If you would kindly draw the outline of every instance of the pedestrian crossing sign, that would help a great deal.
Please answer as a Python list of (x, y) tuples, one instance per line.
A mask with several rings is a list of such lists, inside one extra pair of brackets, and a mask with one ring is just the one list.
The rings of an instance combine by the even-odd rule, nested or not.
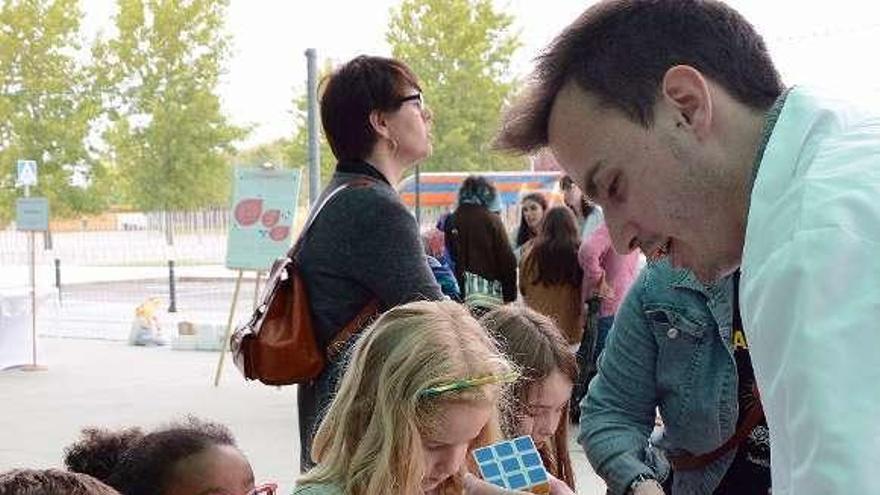
[(19, 187), (28, 186), (35, 186), (37, 183), (37, 163), (33, 160), (17, 160), (17, 184)]

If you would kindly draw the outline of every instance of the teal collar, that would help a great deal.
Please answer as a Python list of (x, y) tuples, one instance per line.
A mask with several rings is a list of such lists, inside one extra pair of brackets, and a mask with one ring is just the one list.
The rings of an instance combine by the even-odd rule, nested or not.
[(752, 173), (749, 188), (749, 194), (750, 196), (755, 183), (762, 160), (768, 144), (784, 106), (784, 104), (792, 88), (786, 88), (767, 112), (762, 129), (761, 138), (753, 164)]

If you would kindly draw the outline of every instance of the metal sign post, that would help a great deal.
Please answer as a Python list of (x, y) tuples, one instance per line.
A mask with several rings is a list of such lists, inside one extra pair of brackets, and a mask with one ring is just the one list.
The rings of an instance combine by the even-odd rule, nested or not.
[(24, 200), (19, 200), (17, 215), (17, 225), (19, 230), (28, 230), (28, 247), (30, 255), (29, 280), (30, 286), (32, 326), (31, 331), (32, 335), (32, 364), (21, 367), (22, 370), (31, 371), (44, 370), (48, 368), (37, 364), (37, 330), (36, 278), (35, 269), (36, 262), (35, 235), (36, 230), (48, 230), (48, 202), (43, 198), (30, 198), (30, 187), (37, 184), (37, 162), (32, 160), (17, 160), (17, 186), (24, 186)]

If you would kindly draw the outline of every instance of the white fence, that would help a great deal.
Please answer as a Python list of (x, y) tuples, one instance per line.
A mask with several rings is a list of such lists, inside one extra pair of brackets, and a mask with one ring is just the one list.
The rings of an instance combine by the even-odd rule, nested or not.
[[(143, 214), (139, 213), (118, 214), (116, 223), (109, 229), (93, 230), (87, 221), (83, 221), (81, 230), (35, 234), (37, 264), (51, 264), (58, 258), (62, 264), (95, 266), (106, 265), (124, 266), (153, 265), (166, 263), (171, 260), (186, 264), (222, 264), (225, 258), (227, 229), (229, 225), (229, 216), (226, 208), (193, 212), (159, 212)], [(29, 263), (28, 234), (10, 228), (0, 232), (0, 267), (25, 265)]]

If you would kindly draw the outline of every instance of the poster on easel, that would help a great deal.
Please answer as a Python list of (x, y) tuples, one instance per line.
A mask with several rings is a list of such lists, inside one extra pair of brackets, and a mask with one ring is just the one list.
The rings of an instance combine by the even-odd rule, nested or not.
[(234, 171), (234, 181), (231, 208), (231, 218), (227, 246), (226, 267), (235, 270), (266, 271), (277, 258), (285, 254), (292, 244), (291, 236), (295, 218), (301, 178), (300, 169), (288, 169), (257, 167), (236, 167)]

